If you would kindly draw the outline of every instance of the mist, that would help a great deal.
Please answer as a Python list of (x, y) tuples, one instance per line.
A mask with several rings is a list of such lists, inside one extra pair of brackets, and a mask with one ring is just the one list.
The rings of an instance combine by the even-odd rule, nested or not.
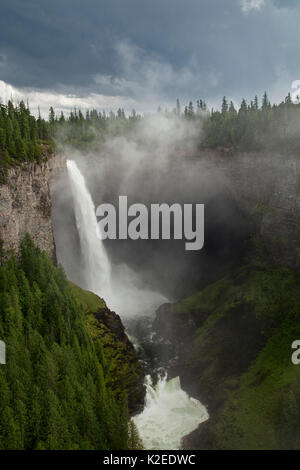
[(202, 131), (198, 123), (184, 121), (177, 116), (159, 113), (139, 120), (131, 131), (126, 135), (109, 138), (99, 147), (99, 151), (83, 154), (70, 148), (65, 150), (67, 159), (75, 161), (83, 176), (95, 207), (104, 203), (110, 203), (117, 207), (119, 195), (128, 196), (128, 204), (141, 203), (148, 207), (153, 203), (205, 204), (205, 241), (203, 250), (191, 252), (185, 250), (185, 240), (98, 240), (104, 247), (110, 264), (111, 292), (101, 286), (101, 276), (93, 282), (93, 289), (88, 281), (88, 267), (84, 259), (74, 209), (74, 201), (67, 173), (61, 176), (54, 187), (54, 205), (53, 218), (58, 261), (63, 265), (67, 275), (71, 280), (85, 288), (95, 291), (107, 301), (109, 307), (126, 317), (153, 313), (158, 306), (167, 301), (173, 301), (191, 294), (221, 276), (237, 263), (243, 248), (243, 242), (249, 230), (248, 225), (236, 205), (224, 176), (212, 162), (208, 155), (199, 155), (198, 146)]

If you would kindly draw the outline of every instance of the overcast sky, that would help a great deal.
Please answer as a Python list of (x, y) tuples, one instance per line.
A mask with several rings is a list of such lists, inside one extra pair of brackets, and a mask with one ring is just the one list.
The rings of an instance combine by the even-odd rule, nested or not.
[(290, 91), (292, 82), (300, 78), (300, 61), (299, 57), (300, 41), (299, 27), (300, 21), (300, 0), (50, 0), (0, 0), (0, 95), (4, 101), (12, 95), (15, 100), (28, 97), (31, 108), (36, 109), (38, 102), (44, 112), (52, 104), (56, 110), (68, 110), (74, 105), (85, 108), (94, 106), (101, 109), (116, 109), (123, 106), (129, 112), (133, 107), (140, 111), (155, 110), (158, 105), (172, 107), (177, 97), (183, 102), (204, 98), (212, 106), (218, 106), (223, 94), (238, 104), (243, 97), (248, 99), (267, 90), (272, 100), (279, 101)]

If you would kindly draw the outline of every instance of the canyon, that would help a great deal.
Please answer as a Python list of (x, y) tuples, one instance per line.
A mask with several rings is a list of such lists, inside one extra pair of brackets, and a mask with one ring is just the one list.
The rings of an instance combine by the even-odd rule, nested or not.
[[(282, 157), (278, 154), (273, 155), (253, 153), (231, 155), (211, 151), (202, 153), (197, 158), (204, 160), (207, 168), (217, 169), (238, 206), (251, 221), (256, 232), (260, 237), (275, 263), (288, 266), (300, 270), (300, 247), (299, 243), (300, 227), (300, 161), (292, 157)], [(0, 184), (0, 235), (4, 242), (4, 250), (12, 248), (18, 251), (20, 243), (26, 232), (30, 234), (36, 245), (55, 257), (55, 245), (52, 222), (52, 197), (51, 192), (52, 184), (57, 176), (66, 170), (65, 156), (55, 154), (42, 164), (30, 163), (10, 169), (8, 173), (8, 184)]]
[[(172, 377), (179, 376), (183, 389), (200, 400), (208, 407), (211, 417), (182, 442), (185, 448), (215, 448), (219, 442), (214, 430), (218, 425), (218, 421), (228, 397), (239, 391), (239, 379), (264, 348), (270, 336), (261, 333), (272, 325), (267, 316), (257, 319), (254, 307), (256, 301), (253, 297), (253, 305), (243, 301), (236, 307), (229, 304), (231, 292), (246, 281), (256, 289), (265, 279), (261, 277), (262, 265), (255, 264), (229, 275), (227, 280), (219, 280), (206, 291), (179, 303), (167, 303), (158, 308), (154, 325), (155, 334), (168, 346), (162, 346)], [(249, 247), (244, 251), (254, 257), (253, 252), (261, 251), (273, 268), (269, 271), (270, 278), (277, 275), (282, 281), (289, 277), (292, 290), (296, 284), (290, 272), (275, 271), (284, 266), (300, 272), (300, 180), (299, 163), (297, 159), (274, 154), (247, 153), (231, 155), (225, 152), (201, 152), (196, 158), (204, 161), (208, 170), (217, 171), (225, 186), (228, 193), (234, 200), (238, 209), (248, 220), (251, 228), (245, 240)], [(30, 234), (34, 242), (56, 260), (56, 251), (52, 217), (53, 189), (56, 178), (67, 170), (64, 155), (50, 156), (42, 165), (30, 163), (9, 170), (7, 185), (0, 185), (0, 234), (6, 251), (12, 248), (18, 253), (20, 243), (26, 232)], [(143, 385), (143, 374), (132, 346), (124, 330), (120, 317), (111, 311), (104, 305), (96, 311), (87, 307), (86, 312), (95, 335), (100, 335), (111, 349), (114, 341), (120, 341), (125, 348), (131, 371), (125, 378), (130, 398), (130, 411), (134, 414), (142, 410), (145, 391)], [(257, 380), (263, 382), (265, 378), (260, 370)], [(246, 299), (253, 294), (243, 291)], [(223, 300), (223, 307), (218, 304), (220, 296)], [(219, 347), (215, 350), (214, 341), (219, 342)], [(224, 317), (222, 307), (228, 308)], [(240, 438), (241, 447), (244, 441)]]

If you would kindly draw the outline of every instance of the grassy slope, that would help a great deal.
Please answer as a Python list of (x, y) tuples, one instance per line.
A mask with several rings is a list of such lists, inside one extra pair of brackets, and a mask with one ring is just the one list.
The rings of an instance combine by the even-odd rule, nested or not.
[(101, 340), (106, 365), (105, 374), (106, 385), (118, 395), (124, 390), (128, 393), (129, 407), (132, 411), (136, 404), (143, 403), (143, 379), (144, 375), (140, 364), (137, 359), (133, 349), (123, 341), (101, 320), (102, 312), (107, 312), (107, 307), (103, 299), (91, 292), (83, 289), (71, 282), (69, 282), (78, 301), (82, 306), (86, 316), (86, 320), (87, 328), (92, 338)]
[(204, 392), (204, 397), (214, 396), (214, 406), (216, 410), (207, 426), (204, 447), (223, 449), (257, 449), (300, 448), (300, 429), (298, 425), (300, 418), (300, 366), (296, 366), (291, 363), (291, 343), (300, 337), (300, 280), (289, 268), (273, 269), (266, 266), (258, 265), (241, 268), (234, 276), (224, 278), (191, 297), (176, 305), (177, 317), (183, 322), (186, 315), (203, 320), (196, 332), (194, 339), (194, 348), (187, 361), (193, 375), (199, 382), (199, 393)]
[(78, 286), (70, 281), (69, 282), (71, 287), (78, 301), (82, 306), (85, 312), (94, 313), (96, 312), (100, 309), (106, 308), (106, 305), (103, 299), (102, 299), (98, 296), (92, 292), (83, 289)]
[(292, 364), (290, 360), (290, 347), (295, 329), (286, 324), (282, 326), (282, 330), (275, 333), (246, 373), (241, 376), (239, 389), (230, 395), (226, 404), (219, 417), (219, 421), (215, 429), (216, 443), (217, 448), (256, 449), (300, 448), (300, 434), (299, 430), (300, 410), (300, 368)]

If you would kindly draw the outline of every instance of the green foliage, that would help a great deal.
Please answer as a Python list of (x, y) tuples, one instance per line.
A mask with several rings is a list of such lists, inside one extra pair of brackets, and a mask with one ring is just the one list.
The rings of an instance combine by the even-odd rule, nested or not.
[(50, 133), (54, 138), (58, 149), (62, 149), (67, 146), (71, 146), (80, 150), (91, 150), (98, 149), (108, 137), (119, 136), (129, 133), (133, 129), (135, 125), (141, 118), (134, 110), (127, 118), (123, 109), (119, 109), (116, 114), (112, 111), (108, 114), (100, 112), (95, 109), (89, 110), (84, 114), (75, 108), (67, 118), (62, 112), (59, 116), (55, 116), (53, 109), (50, 110), (49, 119)]
[(7, 364), (0, 366), (0, 449), (128, 449), (128, 423), (127, 399), (125, 393), (117, 400), (115, 395), (106, 383), (105, 362), (100, 341), (93, 341), (86, 327), (84, 314), (62, 269), (54, 266), (48, 255), (36, 248), (28, 235), (21, 246), (20, 261), (13, 256), (6, 262), (2, 260), (0, 268), (0, 337), (5, 341), (7, 350)]
[[(208, 111), (206, 103), (202, 100), (197, 100), (195, 106), (191, 100), (181, 113), (180, 101), (176, 100), (176, 107), (171, 111), (163, 111), (166, 116), (174, 115), (180, 119), (190, 121), (199, 126), (199, 147), (204, 149), (209, 148), (223, 149), (227, 151), (257, 151), (274, 150), (286, 153), (300, 153), (300, 104), (294, 104), (289, 94), (279, 105), (271, 105), (266, 92), (264, 93), (260, 107), (257, 96), (248, 104), (244, 98), (238, 110), (236, 110), (233, 102), (228, 102), (224, 95), (220, 111), (214, 110)], [(108, 138), (112, 136), (129, 134), (134, 130), (136, 123), (144, 118), (133, 110), (130, 116), (126, 116), (123, 109), (119, 109), (116, 114), (112, 112), (108, 114), (99, 112), (95, 109), (87, 111), (85, 115), (79, 110), (74, 109), (67, 118), (62, 113), (58, 118), (52, 108), (50, 110), (48, 128), (51, 136), (55, 138), (56, 144), (60, 149), (70, 145), (81, 150), (87, 150), (97, 148)], [(162, 113), (160, 106), (158, 112)]]
[(247, 266), (209, 286), (193, 296), (177, 304), (177, 315), (182, 322), (187, 322), (189, 315), (199, 324), (195, 333), (193, 349), (187, 362), (193, 373), (198, 378), (199, 393), (209, 396), (214, 408), (211, 419), (207, 423), (204, 447), (216, 449), (299, 449), (300, 443), (299, 423), (300, 413), (300, 366), (293, 365), (291, 361), (291, 343), (300, 337), (300, 327), (299, 323), (300, 301), (299, 276), (286, 267), (276, 269), (256, 262)]
[(45, 153), (45, 144), (51, 145), (51, 141), (49, 132), (48, 125), (40, 116), (36, 119), (22, 101), (16, 107), (10, 100), (7, 105), (0, 104), (0, 175), (2, 184), (6, 182), (7, 172), (8, 168), (12, 165), (19, 164), (23, 162), (32, 162), (34, 161), (41, 162)]
[(130, 420), (129, 425), (129, 431), (128, 448), (131, 450), (142, 450), (144, 449), (142, 439), (141, 441), (138, 430), (133, 420)]
[(279, 105), (271, 105), (266, 93), (264, 93), (261, 107), (259, 107), (257, 96), (249, 104), (243, 99), (240, 108), (237, 113), (232, 102), (229, 107), (225, 96), (223, 99), (221, 112), (212, 110), (203, 120), (203, 138), (201, 144), (202, 148), (220, 148), (233, 151), (264, 151), (268, 150), (279, 151), (283, 153), (289, 153), (300, 154), (300, 104), (294, 104), (289, 94)]
[[(85, 151), (98, 149), (109, 137), (127, 135), (134, 132), (136, 125), (143, 117), (134, 110), (127, 116), (121, 107), (116, 113), (112, 112), (106, 113), (95, 109), (87, 110), (84, 115), (80, 109), (73, 109), (67, 117), (62, 113), (56, 116), (55, 111), (51, 106), (47, 121), (40, 116), (36, 119), (22, 101), (15, 107), (10, 100), (7, 105), (0, 104), (0, 182), (6, 183), (7, 169), (11, 166), (26, 161), (35, 161), (40, 162), (46, 154), (51, 154), (55, 149), (62, 150), (69, 146)], [(220, 111), (212, 109), (208, 111), (206, 103), (201, 99), (197, 101), (195, 106), (191, 100), (181, 113), (180, 101), (176, 100), (176, 107), (171, 111), (164, 111), (165, 116), (174, 115), (180, 119), (190, 121), (199, 126), (199, 148), (222, 149), (227, 151), (261, 151), (270, 150), (296, 154), (300, 153), (300, 104), (293, 103), (289, 94), (279, 105), (271, 105), (266, 92), (264, 93), (260, 107), (257, 96), (248, 104), (244, 98), (236, 111), (234, 104), (223, 97)]]
[[(86, 291), (72, 283), (70, 283), (73, 292), (79, 304), (83, 307), (85, 314), (85, 321), (87, 330), (91, 338), (95, 341), (98, 353), (98, 356), (102, 358), (102, 364), (105, 376), (105, 385), (112, 391), (114, 396), (118, 401), (122, 399), (123, 392), (127, 392), (129, 409), (135, 411), (137, 404), (142, 404), (144, 400), (144, 386), (143, 388), (144, 375), (142, 367), (140, 363), (137, 359), (133, 348), (120, 338), (121, 334), (119, 320), (115, 320), (112, 313), (108, 311), (105, 302), (92, 292)], [(114, 333), (116, 328), (119, 334)]]
[(293, 365), (290, 359), (291, 355), (291, 342), (295, 337), (299, 337), (299, 326), (288, 317), (268, 340), (266, 345), (249, 368), (240, 378), (238, 388), (229, 394), (224, 406), (220, 411), (213, 431), (215, 446), (220, 449), (271, 449), (292, 450), (300, 448), (299, 420), (300, 416), (300, 395), (299, 391), (300, 379), (300, 373), (299, 366)]
[(78, 301), (82, 306), (85, 313), (91, 314), (96, 312), (106, 307), (105, 301), (92, 292), (84, 290), (75, 284), (69, 281), (71, 287), (75, 296)]

